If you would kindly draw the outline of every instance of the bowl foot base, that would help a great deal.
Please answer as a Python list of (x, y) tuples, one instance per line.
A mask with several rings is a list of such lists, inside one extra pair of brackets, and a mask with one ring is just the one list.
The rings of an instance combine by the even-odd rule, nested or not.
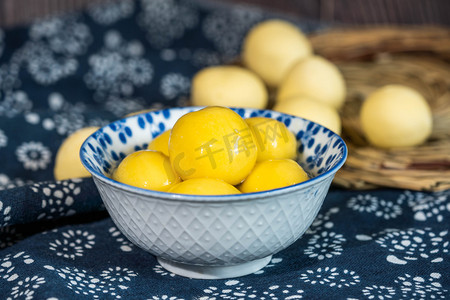
[(221, 279), (237, 277), (247, 275), (255, 272), (266, 266), (271, 260), (272, 256), (268, 256), (263, 258), (252, 261), (230, 266), (206, 266), (192, 265), (175, 262), (158, 257), (157, 259), (160, 265), (167, 270), (175, 274), (186, 277), (198, 279)]

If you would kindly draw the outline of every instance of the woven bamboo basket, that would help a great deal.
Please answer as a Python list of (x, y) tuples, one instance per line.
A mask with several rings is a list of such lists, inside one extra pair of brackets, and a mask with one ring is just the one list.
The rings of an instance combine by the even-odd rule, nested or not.
[[(348, 160), (342, 169), (337, 173), (334, 184), (345, 188), (360, 189), (387, 187), (427, 191), (438, 191), (450, 189), (450, 29), (434, 27), (390, 28), (372, 28), (335, 30), (322, 32), (309, 37), (316, 53), (333, 61), (343, 73), (348, 89), (347, 99), (340, 113), (343, 125), (343, 137), (349, 148)], [(401, 84), (413, 88), (422, 94), (429, 102), (433, 115), (433, 133), (426, 143), (415, 147), (385, 150), (369, 145), (359, 124), (359, 110), (366, 96), (376, 89), (387, 84)]]

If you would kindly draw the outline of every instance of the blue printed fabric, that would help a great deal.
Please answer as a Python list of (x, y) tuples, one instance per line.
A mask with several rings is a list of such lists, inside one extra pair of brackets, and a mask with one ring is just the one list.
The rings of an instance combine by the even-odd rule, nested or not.
[[(88, 8), (83, 12), (41, 20), (22, 28), (0, 29), (0, 294), (2, 299), (298, 299), (443, 299), (449, 297), (450, 284), (449, 239), (450, 191), (429, 193), (390, 189), (363, 191), (349, 191), (332, 187), (317, 218), (305, 235), (293, 245), (277, 254), (265, 268), (251, 275), (226, 280), (194, 280), (175, 275), (162, 268), (153, 256), (130, 243), (109, 218), (91, 178), (54, 181), (53, 174), (55, 155), (64, 138), (78, 129), (87, 126), (102, 126), (140, 109), (180, 106), (187, 104), (192, 76), (202, 67), (236, 61), (243, 37), (252, 25), (275, 15), (252, 7), (216, 5), (203, 1), (142, 0), (138, 1), (119, 1)], [(323, 25), (305, 20), (296, 24), (307, 33), (318, 29)]]

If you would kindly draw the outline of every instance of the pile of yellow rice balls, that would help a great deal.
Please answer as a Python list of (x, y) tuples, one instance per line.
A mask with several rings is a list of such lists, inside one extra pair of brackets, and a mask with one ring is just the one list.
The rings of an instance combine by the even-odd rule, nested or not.
[[(204, 68), (194, 75), (191, 86), (191, 104), (195, 106), (232, 107), (242, 107), (273, 110), (311, 120), (328, 128), (336, 133), (341, 135), (341, 120), (339, 111), (344, 103), (347, 91), (344, 78), (337, 66), (325, 58), (314, 54), (309, 38), (295, 25), (285, 20), (271, 19), (257, 24), (248, 32), (243, 42), (239, 65), (221, 65)], [(422, 95), (410, 87), (394, 84), (381, 87), (372, 93), (364, 100), (359, 116), (362, 129), (369, 143), (375, 147), (384, 148), (412, 147), (422, 144), (430, 136), (432, 129), (432, 113), (428, 104)], [(56, 180), (90, 176), (81, 164), (77, 150), (85, 139), (98, 128), (89, 126), (74, 133), (65, 140), (59, 149), (56, 157), (54, 174)], [(273, 101), (269, 102), (269, 94), (274, 94)], [(165, 133), (167, 140), (170, 133)], [(196, 187), (190, 187), (194, 192)], [(231, 185), (237, 184), (232, 180)], [(179, 175), (179, 169), (175, 177)]]

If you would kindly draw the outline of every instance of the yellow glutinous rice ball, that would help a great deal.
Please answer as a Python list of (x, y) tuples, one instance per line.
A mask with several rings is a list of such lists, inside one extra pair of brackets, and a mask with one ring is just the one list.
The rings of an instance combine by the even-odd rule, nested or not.
[(360, 112), (360, 119), (363, 130), (369, 142), (375, 146), (383, 148), (389, 148), (415, 146), (424, 142), (430, 135), (432, 131), (432, 112), (427, 102), (422, 95), (413, 89), (402, 85), (387, 85), (370, 94), (364, 102)]
[(169, 140), (170, 136), (171, 130), (167, 130), (156, 137), (150, 142), (147, 148), (147, 149), (161, 152), (167, 156), (169, 156), (168, 149)]
[(61, 145), (58, 150), (56, 155), (54, 171), (54, 176), (55, 180), (62, 180), (74, 178), (89, 177), (91, 176), (89, 172), (85, 169), (81, 162), (79, 155), (80, 150), (81, 146), (86, 139), (93, 133), (99, 129), (99, 127), (85, 127), (73, 133), (66, 138)]
[(169, 142), (169, 156), (173, 167), (183, 180), (195, 178), (213, 178), (220, 179), (232, 185), (236, 185), (243, 181), (253, 168), (257, 158), (257, 150), (249, 127), (243, 118), (229, 108), (215, 106), (211, 106), (184, 115), (176, 121), (172, 129)]
[(337, 109), (341, 107), (344, 102), (346, 95), (346, 88), (344, 79), (340, 71), (334, 64), (322, 57), (318, 56), (311, 56), (300, 61), (291, 69), (283, 80), (277, 94), (277, 102), (281, 102), (292, 97), (299, 96), (305, 96), (329, 105)]
[(289, 131), (285, 124), (277, 120), (263, 117), (253, 117), (245, 119), (245, 120), (251, 129), (258, 151), (257, 163), (258, 162), (270, 159), (294, 159), (297, 155), (297, 142), (293, 133)]
[(167, 191), (170, 193), (186, 194), (195, 195), (221, 195), (238, 194), (242, 194), (239, 190), (233, 186), (221, 180), (212, 178), (192, 178), (174, 185)]
[(298, 61), (312, 54), (312, 48), (310, 43), (306, 36), (297, 27), (290, 23), (282, 20), (275, 19), (262, 22), (253, 27), (245, 37), (242, 52), (242, 58), (245, 66), (261, 77), (267, 85), (274, 87), (278, 86), (291, 67)]
[(140, 150), (127, 155), (121, 162), (113, 174), (113, 179), (126, 184), (146, 189), (160, 191), (166, 191), (174, 184), (180, 182), (180, 179), (171, 166), (169, 158), (162, 153), (157, 151), (147, 150)]
[(341, 132), (341, 120), (337, 110), (333, 107), (318, 101), (305, 97), (301, 96), (297, 96), (285, 100), (281, 102), (275, 104), (273, 110), (307, 119), (314, 122), (326, 127), (339, 135)]
[(237, 107), (256, 108), (260, 109), (265, 108), (268, 102), (268, 93), (263, 81), (252, 72), (243, 68), (235, 66), (214, 66), (202, 70), (195, 75), (193, 79), (191, 91), (191, 98), (193, 105), (202, 106), (222, 106)]
[(256, 164), (255, 167), (239, 188), (242, 193), (247, 193), (256, 192), (280, 188), (296, 184), (308, 180), (309, 178), (307, 174), (299, 164), (293, 160), (289, 159), (276, 159), (272, 160), (267, 160)]

